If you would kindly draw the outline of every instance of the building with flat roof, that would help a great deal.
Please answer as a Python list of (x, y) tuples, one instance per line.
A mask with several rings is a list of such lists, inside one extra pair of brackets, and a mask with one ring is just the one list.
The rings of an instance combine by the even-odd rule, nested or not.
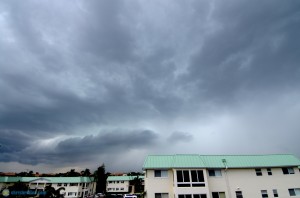
[(284, 198), (300, 196), (300, 171), (299, 173), (300, 160), (294, 156), (289, 154), (257, 155), (201, 155), (194, 154), (190, 155), (150, 155), (146, 158), (143, 168), (146, 172), (145, 179), (145, 194), (146, 198), (239, 198), (280, 197)]
[(0, 189), (1, 191), (8, 188), (18, 182), (25, 183), (28, 187), (28, 191), (38, 194), (45, 191), (46, 186), (50, 185), (56, 190), (62, 187), (65, 188), (60, 192), (67, 198), (71, 198), (84, 197), (95, 193), (96, 187), (96, 183), (93, 177), (17, 177), (5, 176), (0, 178)]
[(138, 177), (141, 181), (142, 187), (144, 184), (144, 176), (109, 176), (107, 179), (107, 183), (106, 190), (108, 194), (112, 194), (121, 195), (129, 193), (135, 193), (134, 184), (131, 182)]

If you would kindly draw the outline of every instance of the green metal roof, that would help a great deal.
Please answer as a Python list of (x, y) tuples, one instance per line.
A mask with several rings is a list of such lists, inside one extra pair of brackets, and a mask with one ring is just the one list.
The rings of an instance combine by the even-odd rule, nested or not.
[(146, 159), (144, 163), (143, 169), (152, 169), (183, 168), (225, 168), (226, 166), (229, 168), (242, 168), (265, 167), (279, 167), (296, 166), (300, 166), (300, 160), (293, 155), (289, 154), (282, 154), (260, 155), (200, 155), (196, 154), (188, 155), (176, 154), (178, 155), (149, 155)]
[[(138, 176), (108, 176), (107, 181), (130, 181), (137, 177)], [(139, 176), (139, 178), (144, 179), (144, 176)]]
[(205, 167), (205, 165), (203, 161), (199, 156), (200, 155), (177, 155), (174, 158), (172, 163), (174, 168), (181, 167), (179, 168), (188, 167)]
[(19, 177), (7, 176), (3, 176), (5, 177), (0, 177), (0, 182), (8, 183), (19, 182), (17, 181), (24, 182), (34, 182), (34, 180), (42, 179), (44, 180), (48, 180), (49, 182), (47, 183), (82, 183), (95, 181), (93, 177)]

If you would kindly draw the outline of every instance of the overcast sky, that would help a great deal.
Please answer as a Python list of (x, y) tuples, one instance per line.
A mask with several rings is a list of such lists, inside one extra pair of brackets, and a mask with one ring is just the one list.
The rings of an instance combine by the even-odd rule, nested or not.
[(49, 0), (1, 0), (0, 5), (0, 171), (24, 171), (57, 172), (75, 168), (79, 171), (86, 168), (93, 170), (104, 162), (107, 171), (141, 171), (145, 157), (149, 154), (177, 154), (181, 153), (214, 154), (252, 154), (291, 153), (300, 158), (300, 1), (261, 0), (149, 0), (91, 0), (87, 1)]

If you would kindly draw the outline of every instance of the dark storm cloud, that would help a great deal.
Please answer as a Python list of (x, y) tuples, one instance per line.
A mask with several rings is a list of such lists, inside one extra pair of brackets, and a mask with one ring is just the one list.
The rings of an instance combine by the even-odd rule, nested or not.
[(20, 151), (29, 146), (31, 142), (34, 138), (27, 134), (21, 131), (3, 130), (1, 130), (0, 133), (1, 133), (0, 146), (0, 153), (11, 153)]
[(297, 35), (300, 33), (299, 23), (300, 17), (298, 10), (300, 7), (299, 1), (295, 4), (287, 4), (283, 2), (267, 1), (258, 5), (256, 1), (240, 1), (238, 2), (224, 2), (216, 3), (211, 20), (216, 22), (218, 26), (214, 32), (206, 37), (202, 47), (192, 60), (187, 79), (190, 80), (200, 79), (199, 83), (197, 87), (203, 90), (202, 96), (209, 98), (218, 102), (223, 102), (235, 100), (236, 94), (243, 90), (264, 90), (283, 89), (288, 86), (297, 87), (300, 83), (299, 79), (300, 71), (298, 64), (300, 62), (299, 51), (296, 46), (299, 46), (300, 42)]
[(158, 137), (158, 135), (153, 132), (148, 130), (138, 131), (131, 131), (123, 133), (117, 130), (109, 133), (101, 134), (96, 135), (98, 136), (89, 135), (91, 136), (86, 136), (82, 138), (73, 138), (62, 141), (57, 145), (56, 152), (69, 155), (75, 155), (75, 157), (79, 153), (85, 154), (87, 152), (102, 154), (109, 151), (110, 152), (116, 151), (120, 152), (127, 149), (146, 147), (153, 145)]
[[(121, 150), (123, 155), (131, 159), (127, 154), (142, 147), (148, 152), (130, 155), (141, 158), (152, 152), (213, 152), (234, 152), (233, 146), (224, 150), (226, 145), (249, 140), (249, 145), (242, 150), (250, 153), (254, 150), (252, 144), (263, 144), (252, 138), (264, 133), (264, 138), (271, 137), (272, 142), (267, 143), (265, 151), (288, 151), (300, 155), (298, 146), (287, 145), (290, 139), (282, 141), (283, 127), (291, 137), (299, 138), (299, 129), (297, 121), (292, 118), (299, 116), (300, 57), (299, 44), (300, 26), (300, 3), (295, 1), (174, 1), (77, 1), (73, 3), (66, 1), (0, 1), (0, 109), (1, 161), (15, 161), (26, 164), (53, 163), (77, 163), (92, 161)], [(191, 145), (182, 150), (172, 145), (167, 149), (165, 141)], [(260, 121), (268, 117), (279, 124), (262, 125)], [(113, 165), (116, 157), (105, 158)], [(211, 144), (222, 146), (210, 149)], [(200, 141), (206, 142), (199, 146)], [(119, 159), (125, 160), (118, 154)]]
[[(145, 149), (158, 144), (156, 142), (159, 137), (159, 135), (149, 130), (124, 131), (118, 130), (100, 133), (96, 135), (90, 135), (82, 137), (69, 138), (64, 140), (58, 140), (57, 144), (54, 143), (45, 149), (39, 149), (39, 141), (43, 141), (42, 139), (38, 140), (20, 133), (7, 132), (3, 134), (3, 141), (1, 141), (1, 161), (9, 162), (12, 161), (16, 161), (27, 164), (33, 164), (43, 163), (48, 164), (59, 163), (63, 164), (73, 162), (78, 162), (82, 160), (92, 160), (96, 158), (96, 156), (101, 156), (109, 153), (109, 155), (120, 154), (124, 154), (133, 149)], [(30, 142), (34, 144), (30, 147)]]

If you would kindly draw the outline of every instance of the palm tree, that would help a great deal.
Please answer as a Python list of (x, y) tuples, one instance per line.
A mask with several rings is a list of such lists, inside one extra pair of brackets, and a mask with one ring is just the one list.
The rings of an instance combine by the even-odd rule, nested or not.
[(139, 193), (143, 192), (144, 188), (143, 190), (142, 180), (139, 176), (135, 176), (133, 180), (131, 182), (134, 187), (134, 189), (135, 193)]
[(61, 194), (60, 193), (61, 190), (65, 190), (65, 188), (63, 187), (59, 187), (61, 188), (56, 189), (50, 184), (51, 185), (47, 185), (45, 188), (46, 195), (44, 196), (47, 198), (61, 198), (65, 197)]
[[(9, 187), (8, 188), (10, 192), (15, 191), (23, 191), (23, 192), (28, 190), (28, 185), (27, 185), (19, 180), (18, 182), (14, 183), (15, 184)], [(11, 195), (8, 197), (20, 197), (25, 195)]]

